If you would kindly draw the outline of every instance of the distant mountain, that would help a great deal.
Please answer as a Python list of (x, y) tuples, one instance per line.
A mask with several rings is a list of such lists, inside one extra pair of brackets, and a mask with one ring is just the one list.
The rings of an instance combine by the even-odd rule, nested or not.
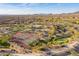
[(77, 12), (73, 12), (75, 13), (79, 13), (79, 11), (75, 11)]

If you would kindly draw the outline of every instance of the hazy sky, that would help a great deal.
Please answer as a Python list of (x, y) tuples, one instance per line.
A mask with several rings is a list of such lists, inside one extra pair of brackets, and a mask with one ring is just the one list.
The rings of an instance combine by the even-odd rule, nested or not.
[(0, 14), (33, 14), (46, 13), (46, 14), (51, 13), (53, 14), (58, 13), (67, 13), (79, 11), (79, 4), (77, 3), (1, 3), (0, 6)]

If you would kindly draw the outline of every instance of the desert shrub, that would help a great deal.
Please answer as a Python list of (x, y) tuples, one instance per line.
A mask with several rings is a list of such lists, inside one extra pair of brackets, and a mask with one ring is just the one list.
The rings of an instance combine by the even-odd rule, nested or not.
[(11, 44), (8, 43), (10, 38), (10, 36), (8, 35), (2, 35), (4, 36), (0, 37), (0, 45), (3, 46), (7, 47)]

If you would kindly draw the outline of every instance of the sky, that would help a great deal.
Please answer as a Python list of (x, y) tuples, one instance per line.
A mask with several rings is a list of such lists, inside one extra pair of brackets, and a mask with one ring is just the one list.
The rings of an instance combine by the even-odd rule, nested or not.
[(6, 14), (10, 14), (14, 15), (19, 14), (51, 14), (49, 13), (53, 14), (57, 14), (66, 13), (70, 13), (74, 12), (79, 11), (79, 3), (0, 3), (0, 14), (5, 15)]

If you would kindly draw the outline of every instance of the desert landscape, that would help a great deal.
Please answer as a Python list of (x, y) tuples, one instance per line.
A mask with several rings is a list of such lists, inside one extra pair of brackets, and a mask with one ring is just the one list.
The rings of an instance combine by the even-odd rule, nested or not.
[(24, 55), (28, 56), (32, 55), (39, 56), (68, 56), (77, 55), (75, 56), (79, 55), (79, 13), (77, 12), (73, 13), (59, 14), (42, 14), (26, 15), (1, 15), (0, 18), (0, 55), (9, 56), (15, 56)]
[(0, 56), (79, 56), (79, 7), (77, 2), (77, 4), (73, 3), (66, 3), (68, 4), (64, 3), (3, 3), (1, 4), (0, 5)]

